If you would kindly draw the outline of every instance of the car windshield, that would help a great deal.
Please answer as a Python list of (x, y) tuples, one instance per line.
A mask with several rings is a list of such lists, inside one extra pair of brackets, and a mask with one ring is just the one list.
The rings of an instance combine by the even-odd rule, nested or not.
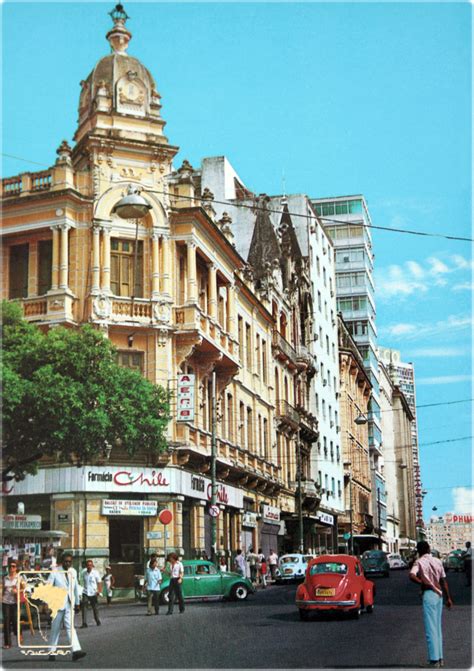
[(363, 554), (362, 559), (377, 558), (375, 559), (385, 558), (385, 553), (381, 551), (367, 551)]
[(285, 556), (287, 557), (282, 557), (280, 561), (282, 563), (280, 564), (298, 563), (299, 559), (299, 557), (297, 556)]
[(342, 563), (334, 562), (321, 562), (313, 565), (310, 570), (310, 575), (323, 574), (323, 573), (342, 574), (347, 574), (347, 565)]
[(388, 556), (390, 557), (389, 558), (398, 560), (401, 559), (400, 555), (396, 554), (392, 554)]

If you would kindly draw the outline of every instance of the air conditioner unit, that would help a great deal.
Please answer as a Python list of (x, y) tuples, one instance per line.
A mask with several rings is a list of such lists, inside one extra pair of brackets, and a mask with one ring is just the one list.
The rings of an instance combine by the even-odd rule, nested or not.
[(334, 297), (334, 292), (332, 289), (330, 292), (331, 297)]
[(330, 427), (333, 428), (334, 426), (334, 421), (330, 421)]
[(323, 249), (323, 254), (327, 254), (327, 249), (325, 246)]
[(323, 379), (323, 386), (327, 386), (327, 379)]

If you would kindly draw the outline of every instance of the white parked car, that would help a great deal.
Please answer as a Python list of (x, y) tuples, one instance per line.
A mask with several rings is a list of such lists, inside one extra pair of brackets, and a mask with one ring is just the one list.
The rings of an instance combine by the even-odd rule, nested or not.
[(303, 580), (304, 579), (308, 562), (313, 559), (313, 555), (304, 555), (296, 553), (291, 553), (280, 557), (276, 574), (276, 582), (281, 583), (285, 581), (298, 580), (298, 579)]
[(389, 565), (390, 569), (404, 569), (408, 568), (406, 563), (402, 558), (400, 554), (396, 553), (392, 553), (387, 556), (387, 558)]

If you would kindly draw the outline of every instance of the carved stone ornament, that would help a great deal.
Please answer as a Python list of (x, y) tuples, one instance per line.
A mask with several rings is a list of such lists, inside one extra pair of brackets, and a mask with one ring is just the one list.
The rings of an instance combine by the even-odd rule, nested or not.
[(169, 303), (163, 301), (155, 304), (153, 308), (153, 312), (154, 318), (157, 322), (164, 324), (169, 324), (171, 319), (171, 308)]
[(106, 319), (110, 317), (112, 308), (112, 304), (110, 299), (108, 296), (100, 294), (95, 297), (93, 301), (93, 309), (95, 316), (99, 319)]

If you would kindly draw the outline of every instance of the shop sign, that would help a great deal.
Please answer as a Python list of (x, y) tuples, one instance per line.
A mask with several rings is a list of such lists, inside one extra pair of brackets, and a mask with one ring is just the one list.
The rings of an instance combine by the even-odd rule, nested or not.
[(242, 518), (242, 526), (250, 528), (256, 528), (257, 526), (257, 517), (256, 513), (250, 512), (244, 512)]
[(262, 514), (264, 522), (280, 525), (280, 509), (269, 505), (264, 504), (262, 507)]
[[(212, 483), (210, 479), (202, 476), (190, 473), (186, 471), (178, 471), (181, 478), (179, 493), (183, 495), (204, 500), (211, 501), (212, 495)], [(241, 490), (231, 486), (221, 483), (217, 483), (216, 500), (217, 504), (239, 508), (243, 508), (243, 494)]]
[(2, 516), (2, 525), (3, 529), (41, 529), (41, 522), (42, 518), (38, 515), (25, 515), (7, 514)]
[(183, 374), (178, 376), (177, 387), (177, 422), (183, 422), (194, 421), (194, 401), (195, 379), (194, 374)]
[(155, 516), (157, 513), (157, 509), (158, 505), (157, 501), (139, 500), (104, 500), (102, 502), (102, 515), (145, 516)]
[(332, 515), (322, 512), (317, 512), (316, 515), (316, 519), (324, 523), (332, 526), (334, 523), (334, 518)]

